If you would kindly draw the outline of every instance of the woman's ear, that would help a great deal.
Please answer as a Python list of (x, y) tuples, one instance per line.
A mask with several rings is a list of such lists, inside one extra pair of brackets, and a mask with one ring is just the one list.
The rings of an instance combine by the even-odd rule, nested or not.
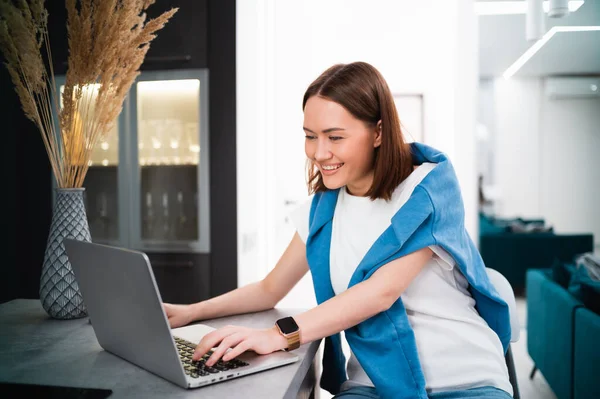
[(382, 122), (380, 119), (377, 123), (375, 130), (375, 134), (374, 147), (376, 148), (380, 146), (381, 145), (382, 137)]

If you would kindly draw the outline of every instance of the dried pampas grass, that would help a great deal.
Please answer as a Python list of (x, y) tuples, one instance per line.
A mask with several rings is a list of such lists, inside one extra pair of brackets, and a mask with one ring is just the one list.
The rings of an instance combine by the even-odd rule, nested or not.
[[(155, 0), (66, 0), (69, 55), (65, 85), (62, 97), (62, 108), (58, 110), (59, 98), (55, 81), (47, 25), (48, 15), (42, 0), (0, 0), (0, 48), (6, 60), (5, 64), (13, 82), (25, 115), (38, 126), (56, 179), (60, 188), (73, 188), (82, 187), (93, 148), (110, 131), (122, 109), (124, 99), (139, 73), (150, 43), (178, 9), (174, 8), (147, 22), (145, 11)], [(59, 122), (58, 130), (54, 124), (55, 116)], [(42, 54), (41, 47), (45, 48), (45, 59)]]

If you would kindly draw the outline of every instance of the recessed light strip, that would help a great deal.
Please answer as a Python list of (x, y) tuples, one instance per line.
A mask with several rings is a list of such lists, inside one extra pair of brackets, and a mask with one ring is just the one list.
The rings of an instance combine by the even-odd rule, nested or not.
[(514, 75), (537, 51), (553, 37), (555, 33), (562, 32), (571, 32), (594, 31), (600, 31), (600, 26), (555, 26), (548, 31), (541, 39), (537, 41), (518, 58), (503, 74), (504, 79), (508, 79)]
[[(474, 2), (474, 7), (476, 15), (505, 15), (526, 14), (527, 10), (527, 2), (524, 0), (522, 1), (495, 1), (489, 2), (478, 1)], [(584, 3), (584, 1), (569, 1), (569, 12), (576, 12)], [(543, 1), (543, 10), (547, 13), (549, 9), (549, 1)]]

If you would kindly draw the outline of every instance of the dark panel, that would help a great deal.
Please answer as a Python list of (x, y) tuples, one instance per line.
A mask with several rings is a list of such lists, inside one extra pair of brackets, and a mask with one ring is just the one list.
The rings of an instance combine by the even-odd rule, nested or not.
[(47, 154), (42, 139), (41, 134), (36, 125), (25, 117), (2, 58), (0, 66), (0, 86), (1, 100), (0, 115), (5, 142), (2, 148), (2, 154), (9, 177), (7, 188), (9, 210), (6, 222), (10, 238), (5, 243), (7, 247), (5, 253), (9, 254), (2, 263), (2, 286), (2, 300), (16, 298), (38, 298), (39, 282), (45, 247), (51, 219), (51, 170)]
[(210, 278), (210, 271), (209, 256), (202, 254), (168, 253), (147, 253), (151, 263), (153, 271), (161, 296), (162, 302), (181, 304), (186, 304), (195, 303), (209, 298), (210, 292), (209, 288)]
[(16, 173), (17, 161), (16, 154), (17, 132), (16, 125), (20, 110), (16, 95), (13, 90), (9, 75), (3, 64), (4, 60), (0, 54), (0, 90), (3, 94), (0, 98), (0, 109), (4, 139), (1, 152), (3, 162), (4, 178), (6, 193), (4, 197), (6, 202), (3, 218), (3, 225), (7, 233), (2, 243), (3, 261), (0, 265), (0, 303), (15, 299), (18, 294), (19, 277), (17, 273), (16, 258), (16, 246), (17, 242), (16, 229), (17, 216), (15, 212), (17, 205), (17, 188)]
[[(54, 71), (55, 75), (62, 75), (66, 73), (68, 56), (68, 45), (66, 25), (67, 17), (66, 7), (64, 1), (45, 1), (44, 4), (49, 14), (48, 19), (48, 31), (51, 48)], [(42, 49), (44, 56), (46, 50)]]
[(236, 202), (236, 50), (235, 42), (236, 38), (236, 0), (214, 0), (209, 3), (209, 35), (208, 58), (210, 86), (209, 104), (210, 134), (210, 190), (211, 212), (211, 297), (237, 288), (237, 225)]
[(164, 27), (164, 28), (157, 32), (157, 37), (152, 41), (141, 70), (157, 70), (191, 68), (205, 68), (207, 64), (207, 0), (161, 0), (150, 6), (148, 10), (148, 18), (153, 18), (172, 8), (180, 8)]
[[(147, 20), (154, 18), (166, 11), (179, 7), (178, 11), (161, 30), (156, 33), (156, 38), (151, 41), (150, 46), (140, 70), (159, 70), (203, 68), (207, 67), (207, 0), (160, 0), (148, 7)], [(46, 7), (49, 13), (49, 30), (55, 73), (60, 75), (66, 73), (68, 54), (68, 44), (66, 27), (67, 15), (64, 1), (45, 1)]]
[(33, 124), (25, 119), (19, 126), (17, 144), (17, 199), (17, 245), (19, 249), (16, 265), (21, 275), (21, 298), (39, 298), (39, 284), (45, 249), (52, 217), (52, 173), (49, 160), (39, 130), (30, 128)]

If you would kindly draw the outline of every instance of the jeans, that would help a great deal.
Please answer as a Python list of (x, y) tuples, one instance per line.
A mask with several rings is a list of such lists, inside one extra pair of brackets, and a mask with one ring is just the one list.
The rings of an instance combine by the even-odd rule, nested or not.
[[(472, 389), (456, 391), (452, 391), (433, 393), (428, 395), (429, 399), (461, 399), (465, 398), (474, 399), (511, 399), (512, 397), (506, 392), (500, 389), (493, 387), (482, 387)], [(341, 392), (334, 397), (334, 399), (340, 398), (347, 399), (380, 399), (374, 387), (353, 387)]]
[(341, 398), (348, 399), (380, 399), (376, 392), (375, 388), (369, 387), (364, 387), (353, 387), (343, 391), (336, 395), (335, 395), (333, 399)]

